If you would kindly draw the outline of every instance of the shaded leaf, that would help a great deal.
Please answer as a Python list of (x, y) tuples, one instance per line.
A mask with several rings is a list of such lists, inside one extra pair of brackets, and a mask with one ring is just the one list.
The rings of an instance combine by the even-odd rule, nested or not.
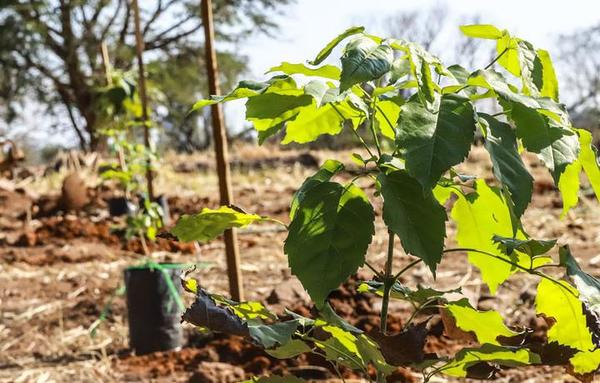
[(425, 357), (424, 349), (428, 333), (427, 326), (427, 320), (416, 325), (411, 325), (399, 334), (391, 335), (385, 335), (379, 332), (369, 334), (379, 346), (386, 362), (394, 366), (406, 366), (422, 362)]
[(330, 180), (335, 175), (342, 171), (344, 169), (344, 165), (340, 161), (328, 159), (324, 163), (315, 174), (307, 178), (300, 187), (293, 195), (290, 210), (290, 219), (293, 219), (300, 203), (308, 191), (317, 185)]
[[(460, 293), (462, 289), (458, 288), (446, 291), (442, 291), (427, 287), (419, 286), (415, 289), (412, 289), (402, 284), (397, 280), (392, 286), (390, 293), (390, 297), (394, 299), (407, 300), (418, 304), (422, 304), (435, 298), (443, 299), (443, 295), (451, 293)], [(370, 281), (362, 282), (357, 289), (357, 292), (364, 293), (372, 293), (382, 297), (384, 293), (384, 286), (383, 282), (372, 280)]]
[(359, 37), (348, 44), (341, 59), (342, 65), (342, 70), (340, 78), (340, 90), (343, 91), (349, 88), (353, 85), (379, 78), (390, 70), (394, 59), (392, 50), (389, 46), (377, 44), (371, 39), (367, 37)]
[(510, 237), (505, 237), (494, 235), (493, 240), (494, 242), (498, 243), (500, 250), (509, 255), (515, 251), (519, 251), (533, 257), (545, 254), (553, 248), (556, 244), (557, 240), (543, 240), (529, 239), (523, 240)]
[(523, 144), (529, 151), (540, 154), (540, 157), (553, 176), (556, 184), (558, 185), (560, 176), (564, 171), (568, 164), (572, 163), (577, 160), (579, 149), (578, 137), (572, 132), (564, 129), (535, 110), (524, 106), (519, 103), (512, 103), (510, 114), (517, 127), (516, 132), (518, 137), (522, 140)]
[(183, 320), (196, 326), (206, 328), (216, 332), (221, 332), (232, 335), (245, 336), (249, 335), (248, 327), (241, 319), (226, 308), (218, 306), (209, 295), (200, 289), (197, 294), (196, 299), (193, 303), (184, 313), (182, 317)]
[(248, 320), (247, 325), (250, 337), (257, 342), (263, 347), (268, 349), (280, 345), (284, 345), (290, 342), (292, 336), (298, 327), (299, 325), (298, 321), (294, 320), (269, 324), (264, 324), (260, 321), (254, 320)]
[(404, 171), (393, 171), (388, 174), (380, 173), (377, 179), (381, 187), (381, 193), (384, 199), (383, 216), (385, 222), (389, 229), (399, 236), (403, 247), (406, 252), (422, 259), (434, 273), (441, 258), (445, 235), (445, 229), (446, 213), (443, 207), (436, 201), (431, 192), (422, 188), (418, 181), (410, 176)]
[(398, 146), (404, 150), (407, 171), (422, 184), (425, 189), (432, 189), (442, 174), (455, 165), (462, 162), (470, 150), (474, 135), (475, 123), (473, 106), (468, 98), (455, 94), (446, 94), (437, 99), (433, 111), (428, 110), (419, 101), (414, 98), (402, 106), (397, 142)]
[(272, 349), (266, 349), (265, 352), (274, 357), (280, 359), (287, 359), (292, 358), (304, 353), (310, 352), (311, 348), (303, 341), (298, 339), (293, 339), (288, 342), (276, 348)]
[(360, 267), (364, 262), (365, 253), (374, 233), (374, 216), (373, 209), (364, 193), (352, 183), (346, 186), (331, 182), (323, 182), (307, 190), (289, 227), (288, 237), (285, 241), (284, 251), (287, 254), (292, 273), (298, 277), (317, 305), (322, 305), (329, 292), (336, 288)]
[(492, 162), (494, 176), (511, 192), (511, 198), (514, 204), (515, 216), (520, 217), (523, 213), (531, 200), (533, 192), (533, 178), (527, 170), (518, 151), (518, 146), (516, 137), (511, 127), (507, 124), (499, 121), (490, 115), (484, 114), (479, 114), (487, 123), (488, 127), (487, 134), (485, 138), (485, 146), (490, 155)]

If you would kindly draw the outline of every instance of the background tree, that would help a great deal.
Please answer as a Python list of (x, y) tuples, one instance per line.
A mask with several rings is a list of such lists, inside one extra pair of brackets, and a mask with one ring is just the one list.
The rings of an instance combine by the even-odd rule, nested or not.
[[(101, 119), (98, 108), (98, 88), (106, 83), (100, 52), (102, 41), (107, 44), (114, 67), (125, 71), (132, 67), (134, 54), (133, 13), (128, 0), (71, 0), (47, 1), (0, 0), (0, 30), (2, 37), (0, 44), (0, 92), (4, 120), (10, 121), (16, 117), (17, 107), (31, 98), (45, 105), (48, 111), (68, 118), (82, 148), (95, 149), (101, 140), (98, 131)], [(194, 51), (202, 52), (199, 31), (202, 25), (198, 0), (156, 0), (141, 2), (142, 28), (146, 51), (153, 66), (181, 64), (176, 60), (184, 60), (188, 67), (176, 67), (187, 76), (196, 71), (193, 81), (186, 81), (189, 96), (195, 99), (204, 89), (198, 75), (202, 64)], [(237, 42), (256, 31), (268, 33), (276, 27), (267, 16), (292, 0), (216, 0), (214, 4), (218, 38), (222, 41)], [(188, 100), (177, 99), (167, 77), (152, 78), (158, 87), (166, 85), (162, 90), (170, 102), (184, 102)], [(228, 68), (226, 60), (222, 67), (229, 80), (236, 77), (245, 68), (239, 60), (230, 60), (232, 66)], [(175, 112), (167, 116), (179, 118)], [(184, 82), (178, 81), (178, 88)]]

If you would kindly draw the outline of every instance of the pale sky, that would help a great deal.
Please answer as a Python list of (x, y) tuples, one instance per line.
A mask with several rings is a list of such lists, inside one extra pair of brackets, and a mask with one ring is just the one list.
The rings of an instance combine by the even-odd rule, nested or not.
[[(378, 30), (377, 19), (404, 11), (425, 10), (440, 5), (445, 5), (449, 13), (446, 28), (457, 28), (446, 32), (449, 38), (466, 38), (457, 31), (461, 21), (466, 17), (479, 15), (481, 23), (493, 24), (502, 29), (507, 29), (513, 34), (531, 42), (535, 47), (549, 50), (554, 58), (558, 52), (554, 49), (556, 39), (561, 34), (570, 33), (578, 29), (588, 27), (600, 22), (600, 0), (465, 0), (296, 0), (296, 4), (289, 6), (283, 14), (275, 18), (281, 27), (276, 37), (264, 36), (254, 36), (237, 48), (248, 57), (250, 72), (247, 77), (258, 80), (266, 79), (265, 71), (283, 61), (297, 63), (312, 59), (326, 43), (341, 32), (353, 25), (364, 25), (369, 33), (386, 37), (402, 38), (404, 36), (387, 36), (385, 31)], [(235, 130), (244, 125), (244, 100), (239, 100), (231, 103), (225, 107), (227, 126)], [(330, 63), (340, 65), (334, 61), (340, 56), (334, 52), (329, 59)], [(560, 68), (557, 68), (560, 83)], [(222, 88), (222, 93), (230, 90)], [(491, 47), (495, 44), (490, 41)]]
[[(392, 15), (399, 12), (431, 8), (439, 4), (446, 4), (448, 11), (447, 27), (457, 28), (446, 33), (448, 39), (461, 38), (457, 30), (462, 18), (479, 14), (482, 23), (491, 23), (533, 43), (536, 47), (548, 49), (553, 57), (557, 53), (554, 48), (556, 38), (563, 33), (568, 33), (600, 22), (600, 0), (451, 0), (446, 2), (441, 0), (297, 0), (295, 4), (288, 6), (283, 15), (273, 18), (281, 27), (276, 37), (264, 36), (253, 36), (236, 48), (247, 56), (250, 70), (246, 78), (259, 80), (264, 78), (264, 72), (269, 68), (283, 61), (302, 62), (313, 58), (320, 49), (332, 38), (352, 25), (364, 25), (368, 32), (385, 37), (395, 37), (400, 38), (404, 36), (388, 36), (375, 25), (378, 15)], [(46, 121), (43, 110), (30, 104), (23, 126), (27, 128), (31, 139), (72, 145), (76, 143), (74, 135), (69, 130), (48, 137), (47, 133), (30, 127), (39, 126), (40, 121)], [(238, 101), (226, 107), (227, 126), (233, 130), (239, 130), (244, 124), (244, 101)], [(558, 73), (560, 83), (560, 67)]]
[[(432, 0), (298, 0), (296, 4), (289, 7), (283, 16), (276, 18), (282, 27), (276, 40), (267, 36), (253, 37), (241, 49), (249, 57), (251, 69), (254, 75), (260, 75), (267, 69), (282, 61), (301, 62), (311, 58), (333, 37), (352, 25), (368, 25), (378, 14), (389, 15), (405, 10), (426, 9), (439, 4), (446, 4), (449, 11), (450, 25), (454, 19), (458, 29), (461, 16), (480, 15), (482, 23), (491, 23), (531, 42), (538, 47), (552, 51), (554, 38), (562, 33), (566, 33), (600, 22), (600, 0), (452, 0), (448, 2)], [(368, 30), (376, 35), (382, 31)], [(400, 39), (404, 36), (392, 36)]]

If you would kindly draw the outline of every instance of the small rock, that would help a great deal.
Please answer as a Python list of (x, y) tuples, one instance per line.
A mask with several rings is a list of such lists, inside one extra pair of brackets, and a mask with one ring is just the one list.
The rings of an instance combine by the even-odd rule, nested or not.
[(234, 383), (243, 380), (245, 374), (242, 368), (225, 363), (215, 362), (207, 362), (203, 361), (198, 365), (197, 370), (190, 378), (188, 382), (191, 383)]
[(64, 179), (62, 188), (61, 205), (65, 210), (81, 210), (89, 201), (87, 193), (87, 189), (83, 180), (77, 173), (71, 173)]

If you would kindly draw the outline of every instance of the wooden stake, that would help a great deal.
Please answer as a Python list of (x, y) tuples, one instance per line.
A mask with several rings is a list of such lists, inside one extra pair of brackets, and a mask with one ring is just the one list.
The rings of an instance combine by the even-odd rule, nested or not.
[[(219, 182), (220, 199), (221, 205), (231, 205), (233, 201), (231, 189), (231, 179), (228, 159), (227, 138), (223, 118), (223, 112), (220, 104), (213, 104), (211, 108), (212, 127), (217, 169)], [(210, 95), (220, 95), (217, 61), (214, 45), (214, 32), (211, 0), (201, 0), (202, 17), (205, 39), (205, 51), (209, 90)], [(244, 299), (239, 251), (237, 241), (237, 234), (235, 229), (225, 231), (224, 236), (230, 292), (233, 299), (239, 301)]]
[[(144, 50), (144, 44), (143, 37), (141, 33), (139, 5), (137, 0), (132, 0), (132, 5), (134, 12), (135, 31), (136, 41), (136, 52), (138, 64), (139, 78), (139, 94), (142, 107), (142, 121), (144, 129), (144, 144), (148, 153), (152, 150), (150, 142), (149, 121), (147, 107), (148, 106), (146, 89), (144, 63), (142, 55)], [(146, 165), (146, 174), (148, 198), (151, 202), (154, 198), (153, 179), (153, 175), (151, 167), (151, 160), (148, 158)]]
[(105, 74), (107, 85), (111, 85), (112, 83), (111, 72), (111, 68), (107, 46), (105, 42), (101, 42), (101, 54), (103, 66), (105, 73)]
[[(101, 54), (103, 66), (105, 74), (106, 80), (107, 85), (112, 85), (111, 66), (107, 46), (105, 42), (101, 42)], [(117, 153), (117, 157), (121, 170), (128, 172), (128, 167), (125, 158), (124, 151), (120, 145)], [(125, 190), (125, 197), (128, 198), (130, 197), (128, 192)]]

